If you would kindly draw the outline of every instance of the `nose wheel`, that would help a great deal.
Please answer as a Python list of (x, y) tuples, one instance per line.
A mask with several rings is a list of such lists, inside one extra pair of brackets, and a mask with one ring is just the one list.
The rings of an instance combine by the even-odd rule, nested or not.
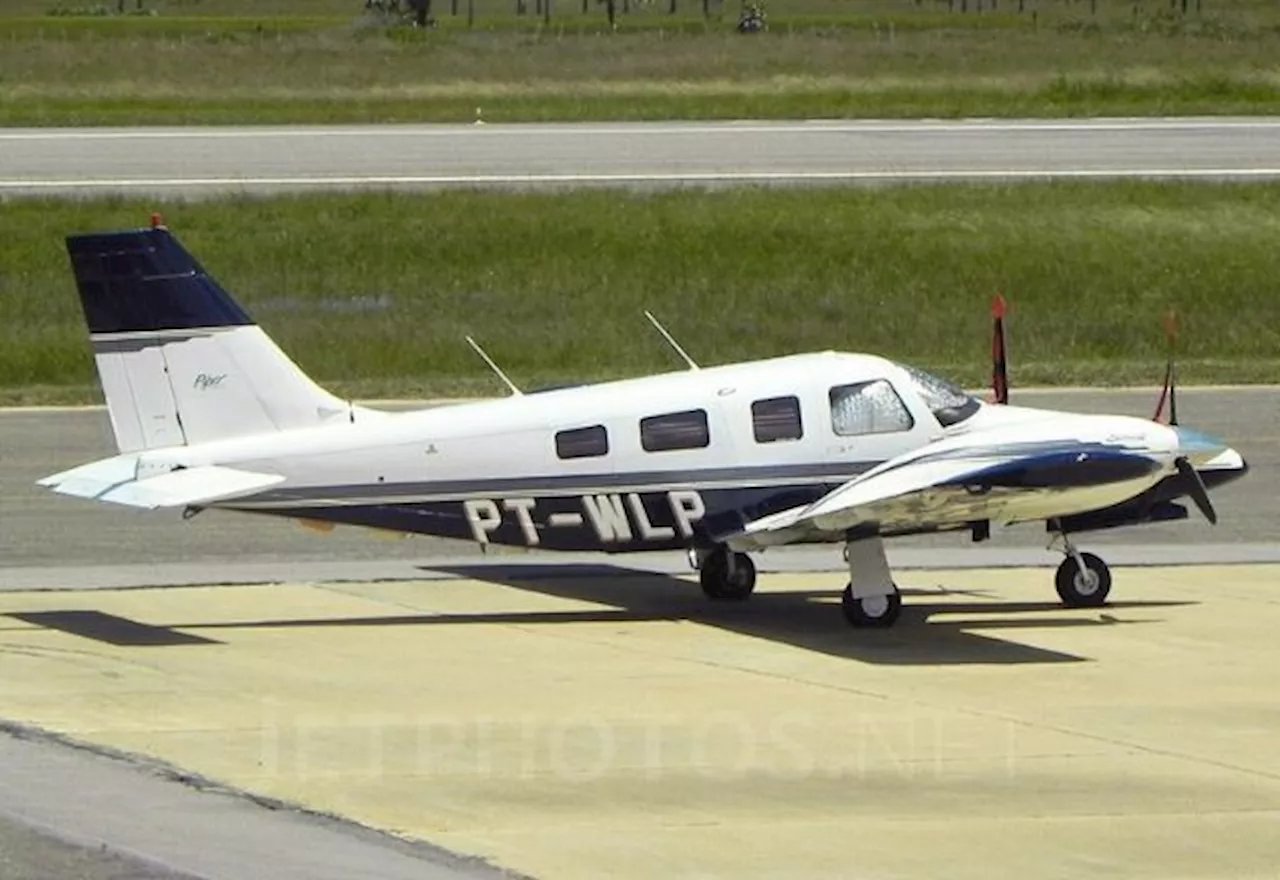
[(1099, 557), (1091, 553), (1081, 552), (1066, 541), (1066, 557), (1057, 570), (1055, 578), (1056, 590), (1064, 605), (1071, 607), (1099, 607), (1106, 603), (1113, 582), (1108, 565)]

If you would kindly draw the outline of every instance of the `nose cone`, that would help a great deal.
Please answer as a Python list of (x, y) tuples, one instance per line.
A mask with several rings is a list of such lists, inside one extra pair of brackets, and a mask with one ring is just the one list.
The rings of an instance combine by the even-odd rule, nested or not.
[(1178, 455), (1186, 458), (1204, 477), (1217, 476), (1217, 482), (1222, 482), (1242, 475), (1247, 472), (1248, 466), (1241, 455), (1222, 440), (1207, 433), (1188, 428), (1174, 427), (1178, 443)]
[(1207, 455), (1214, 455), (1230, 448), (1223, 440), (1201, 431), (1183, 427), (1173, 427), (1174, 431), (1178, 441), (1180, 454), (1190, 456)]

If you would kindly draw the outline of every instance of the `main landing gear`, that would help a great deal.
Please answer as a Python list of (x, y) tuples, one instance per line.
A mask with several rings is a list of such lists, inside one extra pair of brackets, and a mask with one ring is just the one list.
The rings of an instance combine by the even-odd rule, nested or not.
[(1079, 551), (1064, 532), (1060, 537), (1065, 558), (1057, 570), (1055, 577), (1056, 590), (1064, 605), (1071, 607), (1098, 607), (1104, 605), (1108, 597), (1112, 581), (1110, 570), (1106, 563), (1097, 555)]
[[(890, 628), (899, 620), (902, 608), (901, 594), (892, 577), (885, 554), (883, 540), (879, 536), (846, 541), (844, 550), (850, 578), (842, 594), (841, 608), (846, 621), (855, 628)], [(1051, 545), (1059, 543), (1065, 559), (1056, 572), (1055, 587), (1064, 605), (1075, 608), (1098, 607), (1106, 603), (1112, 583), (1111, 573), (1106, 563), (1097, 555), (1080, 551), (1065, 534), (1060, 533)], [(703, 591), (708, 598), (721, 601), (743, 601), (750, 597), (756, 584), (756, 568), (748, 554), (733, 551), (723, 545), (704, 551), (691, 551), (690, 560), (698, 570)]]
[(842, 595), (842, 610), (847, 622), (857, 628), (887, 628), (893, 626), (900, 616), (902, 604), (899, 589), (893, 581), (884, 550), (883, 540), (879, 536), (865, 539), (848, 541), (845, 545), (845, 558), (849, 567), (850, 579)]
[[(850, 580), (843, 593), (842, 602), (843, 615), (850, 625), (860, 628), (886, 628), (892, 626), (900, 615), (902, 605), (899, 590), (892, 580), (881, 538), (875, 537), (846, 543), (845, 554), (850, 572)], [(749, 555), (718, 546), (711, 550), (690, 553), (690, 561), (698, 571), (704, 595), (713, 600), (743, 601), (752, 594), (756, 581), (756, 569)]]
[(707, 597), (714, 600), (743, 601), (751, 596), (756, 582), (756, 568), (749, 555), (732, 551), (722, 546), (693, 559), (699, 571), (701, 587)]

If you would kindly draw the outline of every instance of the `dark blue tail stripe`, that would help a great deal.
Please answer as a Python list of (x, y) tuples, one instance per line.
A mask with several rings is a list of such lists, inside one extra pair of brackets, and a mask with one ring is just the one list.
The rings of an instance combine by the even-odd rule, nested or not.
[(67, 237), (67, 246), (90, 333), (115, 333), (206, 328), (251, 325), (254, 321), (165, 228)]

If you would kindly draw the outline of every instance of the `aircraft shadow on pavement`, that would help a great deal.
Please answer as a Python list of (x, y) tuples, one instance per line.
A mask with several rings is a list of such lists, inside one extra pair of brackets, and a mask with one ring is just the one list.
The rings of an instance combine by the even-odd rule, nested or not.
[(224, 643), (198, 632), (268, 629), (322, 630), (331, 627), (454, 626), (485, 624), (559, 625), (578, 623), (623, 623), (686, 621), (842, 658), (880, 665), (1012, 664), (1078, 662), (1088, 658), (993, 637), (988, 632), (1109, 626), (1153, 622), (1157, 617), (1117, 617), (1116, 612), (1173, 607), (1192, 603), (1174, 601), (1116, 602), (1099, 609), (1080, 609), (1065, 616), (1058, 602), (956, 601), (955, 596), (982, 596), (982, 590), (903, 589), (904, 611), (892, 630), (853, 630), (846, 624), (839, 608), (838, 574), (814, 573), (815, 583), (833, 582), (832, 588), (772, 593), (763, 590), (744, 603), (707, 601), (694, 581), (606, 564), (536, 565), (491, 565), (423, 566), (424, 570), (492, 583), (557, 598), (606, 606), (588, 609), (459, 613), (422, 613), (359, 617), (268, 619), (209, 623), (193, 621), (149, 625), (93, 610), (60, 610), (12, 613), (7, 616), (24, 622), (113, 645), (151, 648)]
[(120, 647), (170, 647), (184, 645), (220, 644), (215, 640), (165, 627), (147, 624), (92, 609), (67, 609), (11, 613), (6, 615), (22, 622)]
[(821, 653), (880, 665), (1000, 664), (1078, 662), (1088, 658), (992, 637), (977, 631), (1090, 627), (1150, 622), (1150, 618), (1117, 619), (1115, 612), (1176, 606), (1185, 602), (1116, 602), (1097, 610), (1082, 609), (1065, 618), (1057, 601), (1032, 602), (954, 601), (956, 595), (976, 596), (975, 592), (903, 589), (904, 607), (900, 620), (892, 630), (852, 630), (844, 620), (839, 605), (838, 574), (813, 574), (815, 583), (832, 582), (831, 589), (757, 593), (747, 602), (711, 602), (704, 597), (696, 583), (667, 575), (601, 564), (543, 566), (517, 565), (432, 566), (423, 568), (560, 598), (614, 607), (589, 611), (449, 615), (451, 622), (490, 623), (549, 623), (684, 620)]

